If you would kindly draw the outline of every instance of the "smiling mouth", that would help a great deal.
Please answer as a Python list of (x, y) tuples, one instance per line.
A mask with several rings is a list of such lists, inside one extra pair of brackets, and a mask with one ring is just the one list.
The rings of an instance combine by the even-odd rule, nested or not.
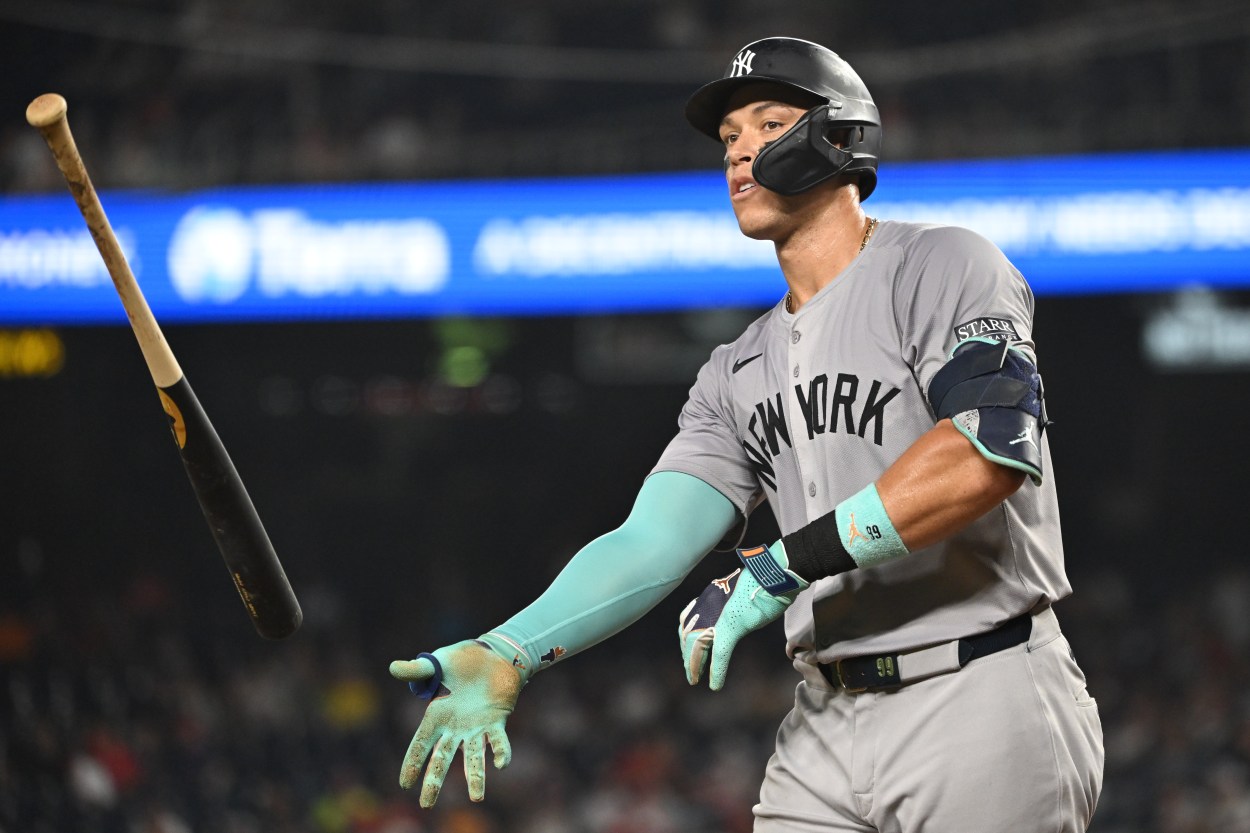
[(749, 192), (757, 187), (755, 183), (747, 182), (749, 183), (744, 183), (739, 187), (737, 191), (732, 194), (732, 197), (736, 199), (742, 197)]

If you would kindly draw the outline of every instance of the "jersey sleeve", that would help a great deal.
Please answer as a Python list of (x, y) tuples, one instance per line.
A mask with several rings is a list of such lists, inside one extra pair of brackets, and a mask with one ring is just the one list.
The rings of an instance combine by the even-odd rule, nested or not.
[(895, 284), (894, 301), (904, 359), (911, 367), (922, 390), (927, 390), (934, 375), (949, 360), (952, 350), (961, 342), (976, 337), (1006, 341), (1036, 360), (1035, 347), (1032, 339), (1034, 296), (1022, 275), (993, 243), (973, 231), (956, 227), (931, 227), (921, 231)]
[(671, 471), (684, 473), (698, 478), (714, 488), (731, 501), (743, 519), (717, 549), (732, 547), (745, 528), (745, 519), (762, 499), (762, 491), (737, 434), (732, 414), (732, 400), (725, 389), (729, 376), (727, 348), (719, 348), (701, 370), (678, 419), (678, 432), (665, 449), (652, 472)]

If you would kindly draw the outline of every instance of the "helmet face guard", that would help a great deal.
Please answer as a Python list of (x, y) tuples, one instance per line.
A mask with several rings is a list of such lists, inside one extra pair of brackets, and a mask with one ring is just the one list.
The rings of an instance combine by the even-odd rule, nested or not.
[(871, 194), (876, 184), (876, 172), (881, 141), (880, 116), (866, 87), (848, 63), (827, 48), (801, 39), (774, 37), (756, 41), (742, 48), (726, 68), (723, 77), (700, 88), (687, 102), (686, 117), (695, 128), (719, 142), (719, 127), (729, 100), (735, 91), (748, 84), (771, 83), (805, 93), (821, 101), (782, 137), (767, 146), (757, 157), (752, 170), (757, 182), (769, 189), (788, 196), (800, 193), (840, 173), (855, 174), (859, 179), (861, 201)]
[(881, 141), (881, 127), (873, 124), (855, 124), (840, 120), (830, 105), (821, 105), (809, 111), (779, 139), (768, 144), (759, 152), (752, 166), (752, 174), (757, 183), (768, 189), (787, 196), (797, 195), (839, 174), (856, 174), (859, 179), (860, 199), (864, 200), (874, 191), (876, 183), (876, 167)]

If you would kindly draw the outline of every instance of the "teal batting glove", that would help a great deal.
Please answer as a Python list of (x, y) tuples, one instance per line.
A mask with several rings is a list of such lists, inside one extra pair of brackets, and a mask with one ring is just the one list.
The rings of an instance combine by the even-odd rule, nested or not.
[(724, 685), (732, 652), (742, 637), (776, 620), (809, 583), (788, 569), (788, 561), (783, 544), (779, 541), (770, 548), (764, 546), (736, 550), (743, 566), (724, 578), (715, 580), (683, 610), (679, 618), (679, 637), (688, 684), (697, 685), (700, 681), (711, 657), (710, 689), (719, 691)]
[(485, 745), (491, 745), (496, 769), (506, 768), (511, 758), (511, 749), (505, 730), (506, 719), (512, 713), (522, 685), (521, 675), (510, 664), (482, 642), (464, 641), (408, 661), (392, 662), (389, 669), (394, 678), (408, 682), (416, 695), (431, 701), (404, 758), (399, 781), (403, 789), (415, 787), (424, 766), (426, 771), (420, 794), (419, 806), (430, 809), (435, 803), (456, 751), (463, 746), (463, 760), (470, 798), (474, 801), (483, 801), (485, 789)]

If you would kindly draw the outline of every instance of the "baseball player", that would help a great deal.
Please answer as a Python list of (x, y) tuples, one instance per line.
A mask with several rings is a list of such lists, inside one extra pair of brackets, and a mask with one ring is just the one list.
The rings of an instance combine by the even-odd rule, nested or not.
[(719, 79), (696, 91), (685, 111), (693, 127), (722, 143), (730, 202), (744, 235), (773, 241), (789, 292), (733, 343), (717, 348), (697, 376), (674, 438), (645, 482), (624, 525), (580, 549), (542, 597), (490, 633), (390, 666), (392, 674), (432, 700), (403, 762), (399, 783), (407, 789), (422, 780), (420, 804), (432, 806), (457, 749), (462, 749), (471, 798), (483, 798), (485, 745), (501, 767), (511, 758), (504, 725), (525, 682), (535, 673), (623, 629), (662, 599), (709, 550), (740, 545), (750, 511), (767, 499), (783, 533), (780, 541), (737, 549), (739, 568), (708, 586), (681, 614), (678, 634), (688, 682), (724, 686), (733, 648), (747, 634), (784, 615), (788, 654), (800, 676), (793, 709), (781, 725), (755, 810), (756, 831), (866, 831), (991, 833), (1086, 830), (1101, 788), (1103, 753), (1099, 716), (1051, 606), (1071, 592), (1064, 565), (1042, 386), (1032, 334), (1033, 295), (1022, 277), (994, 245), (967, 229), (871, 219), (861, 205), (875, 190), (881, 131), (878, 112), (861, 80), (846, 62), (824, 47), (791, 38), (767, 38), (742, 47)]

